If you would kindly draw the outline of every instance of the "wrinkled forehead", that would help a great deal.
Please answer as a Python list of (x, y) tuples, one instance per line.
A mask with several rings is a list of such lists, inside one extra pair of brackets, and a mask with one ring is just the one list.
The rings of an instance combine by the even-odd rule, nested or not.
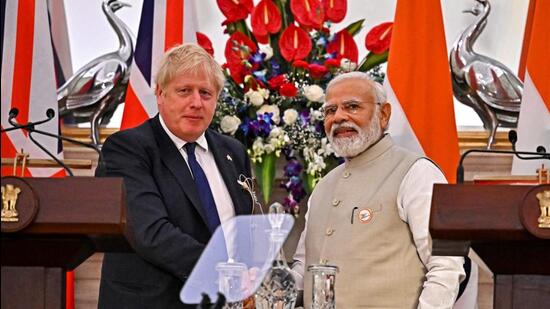
[(374, 87), (367, 81), (363, 79), (350, 79), (352, 78), (343, 80), (337, 82), (332, 85), (327, 90), (323, 106), (327, 105), (336, 104), (341, 104), (347, 102), (353, 101), (364, 102), (375, 102), (376, 98), (374, 91), (375, 91)]
[(192, 67), (181, 66), (176, 69), (172, 80), (176, 79), (179, 77), (184, 76), (188, 78), (199, 80), (207, 80), (210, 88), (211, 87), (217, 91), (219, 91), (219, 86), (214, 75), (210, 71), (206, 66), (199, 64)]

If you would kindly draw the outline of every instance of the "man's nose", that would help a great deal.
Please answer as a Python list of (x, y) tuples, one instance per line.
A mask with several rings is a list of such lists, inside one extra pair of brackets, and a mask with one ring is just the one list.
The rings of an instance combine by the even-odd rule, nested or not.
[(192, 107), (198, 108), (202, 107), (202, 102), (201, 97), (199, 91), (193, 91), (189, 99)]
[(345, 121), (348, 120), (349, 114), (341, 107), (339, 107), (336, 111), (332, 119), (334, 123), (340, 123)]

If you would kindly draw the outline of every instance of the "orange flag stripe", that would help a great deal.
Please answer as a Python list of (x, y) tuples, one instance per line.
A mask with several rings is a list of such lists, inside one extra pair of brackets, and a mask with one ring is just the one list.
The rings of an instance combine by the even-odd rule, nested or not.
[(167, 0), (166, 11), (166, 22), (165, 27), (166, 31), (165, 42), (165, 50), (167, 50), (174, 46), (181, 44), (183, 41), (184, 9), (184, 5), (183, 0)]
[(435, 161), (441, 168), (450, 182), (454, 182), (456, 168), (459, 157), (458, 139), (456, 129), (452, 94), (452, 90), (440, 1), (436, 0), (409, 1), (399, 0), (396, 9), (395, 20), (388, 62), (388, 75), (392, 88), (406, 115), (408, 120), (426, 155)]
[(537, 1), (533, 21), (531, 37), (527, 61), (527, 70), (530, 76), (545, 104), (550, 113), (550, 58), (548, 55), (550, 51), (550, 1)]

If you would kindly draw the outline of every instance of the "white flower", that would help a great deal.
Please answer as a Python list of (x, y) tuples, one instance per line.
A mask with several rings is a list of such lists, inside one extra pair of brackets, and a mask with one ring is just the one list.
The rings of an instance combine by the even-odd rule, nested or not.
[(294, 109), (290, 108), (285, 111), (283, 116), (283, 120), (285, 124), (290, 125), (294, 123), (297, 120), (298, 116), (298, 112)]
[(275, 150), (275, 146), (271, 143), (264, 145), (264, 149), (265, 153), (269, 154), (270, 153), (274, 152)]
[(257, 114), (258, 115), (262, 115), (265, 113), (272, 113), (272, 118), (271, 118), (274, 122), (275, 124), (279, 124), (280, 120), (280, 112), (279, 108), (275, 105), (270, 105), (264, 104), (258, 109)]
[(255, 156), (260, 156), (264, 151), (264, 146), (262, 138), (258, 137), (253, 143), (252, 148), (253, 151)]
[(245, 96), (253, 106), (259, 106), (263, 104), (264, 100), (264, 95), (263, 93), (259, 91), (255, 91), (250, 89), (245, 95)]
[(310, 112), (310, 116), (313, 121), (319, 121), (323, 120), (323, 113), (320, 111), (315, 109), (311, 109)]
[(241, 121), (238, 117), (234, 116), (224, 116), (220, 122), (220, 126), (221, 130), (225, 133), (229, 133), (233, 135), (236, 131), (241, 123)]
[(309, 101), (316, 102), (322, 102), (324, 97), (324, 92), (322, 88), (320, 86), (316, 85), (311, 85), (309, 86), (305, 86), (303, 90), (305, 96)]
[(342, 58), (340, 63), (340, 67), (346, 72), (350, 72), (355, 70), (357, 66), (357, 64), (353, 62), (346, 58)]
[(269, 93), (270, 93), (268, 89), (261, 88), (260, 87), (257, 91), (262, 95), (264, 99), (268, 99), (269, 95)]
[(269, 137), (273, 138), (273, 139), (278, 137), (284, 132), (278, 127), (276, 126), (272, 128), (269, 134)]
[(269, 60), (273, 55), (273, 50), (270, 45), (261, 45), (260, 48), (260, 52), (265, 54), (266, 55), (265, 60)]

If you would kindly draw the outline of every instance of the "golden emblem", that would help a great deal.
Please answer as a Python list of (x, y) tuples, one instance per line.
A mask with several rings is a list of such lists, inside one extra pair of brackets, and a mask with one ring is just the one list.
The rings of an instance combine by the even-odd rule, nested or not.
[(18, 213), (16, 209), (16, 205), (19, 193), (21, 192), (21, 189), (11, 184), (6, 184), (5, 186), (1, 186), (2, 202), (1, 218), (1, 222), (17, 222), (19, 221), (18, 217)]
[(541, 209), (541, 214), (539, 218), (538, 219), (538, 227), (541, 228), (550, 228), (550, 190), (546, 190), (542, 192), (539, 192), (536, 196), (539, 201), (540, 211)]
[(361, 210), (360, 211), (358, 215), (358, 216), (361, 223), (366, 223), (370, 222), (373, 217), (373, 212), (370, 208), (366, 208)]

